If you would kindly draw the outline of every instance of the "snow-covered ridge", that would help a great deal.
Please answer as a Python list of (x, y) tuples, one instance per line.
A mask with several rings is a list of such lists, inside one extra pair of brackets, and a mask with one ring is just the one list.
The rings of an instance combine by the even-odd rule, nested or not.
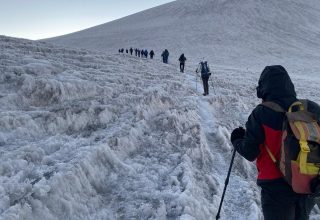
[(259, 0), (201, 0), (197, 1), (187, 0), (180, 0), (160, 6), (108, 23), (67, 35), (47, 40), (61, 45), (98, 50), (113, 54), (120, 48), (136, 47), (141, 48), (154, 49), (158, 58), (163, 49), (168, 48), (174, 58), (184, 52), (189, 60), (197, 61), (203, 57), (214, 63), (237, 67), (256, 67), (260, 70), (267, 63), (281, 63), (286, 66), (289, 64), (298, 67), (301, 62), (308, 68), (318, 65), (320, 45), (319, 41), (320, 27), (320, 2), (315, 0), (271, 0), (267, 1)]

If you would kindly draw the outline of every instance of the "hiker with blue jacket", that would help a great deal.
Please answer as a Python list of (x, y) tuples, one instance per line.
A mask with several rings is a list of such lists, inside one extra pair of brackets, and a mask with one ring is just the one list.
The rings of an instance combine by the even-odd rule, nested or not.
[(201, 73), (201, 78), (203, 82), (203, 86), (204, 90), (203, 96), (205, 96), (209, 95), (209, 87), (208, 83), (210, 75), (211, 75), (209, 66), (207, 62), (208, 61), (201, 61), (199, 64), (197, 70), (196, 68), (196, 73)]
[[(299, 107), (298, 110), (310, 112), (316, 120), (320, 120), (320, 106), (310, 100), (306, 101), (307, 108), (302, 107), (302, 101), (298, 101), (293, 83), (284, 67), (278, 65), (265, 67), (259, 79), (257, 90), (257, 97), (262, 99), (262, 103), (255, 108), (250, 115), (246, 124), (246, 129), (241, 127), (234, 129), (231, 135), (231, 141), (236, 151), (247, 160), (252, 161), (256, 160), (256, 164), (258, 172), (257, 183), (261, 188), (261, 201), (263, 214), (265, 220), (307, 220), (314, 205), (313, 199), (307, 194), (301, 193), (297, 193), (295, 179), (288, 183), (288, 178), (283, 172), (293, 172), (292, 176), (297, 174), (291, 166), (297, 166), (290, 160), (289, 164), (281, 162), (281, 160), (287, 160), (283, 148), (289, 146), (292, 150), (293, 144), (288, 145), (283, 141), (294, 141), (288, 137), (293, 137), (292, 131), (285, 130), (285, 124), (293, 126), (287, 122), (288, 113), (292, 112), (294, 107)], [(299, 153), (300, 149), (299, 140), (296, 139), (296, 145)], [(314, 190), (320, 190), (318, 182)], [(280, 169), (280, 165), (287, 166), (286, 169)], [(307, 183), (306, 186), (311, 188), (311, 184)], [(316, 155), (315, 159), (319, 159), (320, 155)], [(307, 130), (303, 129), (299, 131), (305, 132)], [(304, 158), (308, 160), (311, 158)]]

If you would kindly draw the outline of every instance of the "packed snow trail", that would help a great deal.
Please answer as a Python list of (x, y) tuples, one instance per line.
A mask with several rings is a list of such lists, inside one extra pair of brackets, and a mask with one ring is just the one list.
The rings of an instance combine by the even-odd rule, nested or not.
[[(235, 85), (225, 77), (232, 72), (224, 69), (220, 70), (214, 69), (209, 84), (210, 95), (205, 97), (201, 96), (203, 89), (201, 79), (198, 79), (198, 84), (200, 80), (200, 89), (198, 89), (199, 96), (198, 101), (198, 109), (201, 120), (201, 126), (204, 132), (206, 141), (210, 149), (211, 155), (218, 155), (213, 162), (214, 173), (219, 183), (218, 194), (214, 196), (215, 200), (220, 201), (227, 174), (231, 159), (233, 147), (229, 141), (230, 131), (233, 127), (239, 126), (244, 124), (246, 117), (243, 113), (248, 110), (243, 99), (246, 97), (252, 97), (251, 90), (252, 85), (239, 85), (243, 88), (241, 94), (236, 93), (239, 84)], [(222, 208), (221, 219), (262, 219), (259, 197), (259, 192), (255, 182), (256, 171), (253, 165), (246, 162), (237, 155), (233, 167), (229, 183)], [(195, 72), (186, 76), (193, 85), (195, 81)], [(245, 71), (237, 70), (241, 75), (246, 74), (249, 78), (253, 78)]]

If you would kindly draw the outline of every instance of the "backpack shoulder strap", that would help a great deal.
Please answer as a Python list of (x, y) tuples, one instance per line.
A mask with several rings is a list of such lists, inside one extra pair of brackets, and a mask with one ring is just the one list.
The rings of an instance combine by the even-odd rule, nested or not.
[(260, 105), (264, 106), (273, 110), (277, 112), (285, 113), (286, 111), (278, 104), (274, 102), (268, 101), (266, 102), (262, 102)]

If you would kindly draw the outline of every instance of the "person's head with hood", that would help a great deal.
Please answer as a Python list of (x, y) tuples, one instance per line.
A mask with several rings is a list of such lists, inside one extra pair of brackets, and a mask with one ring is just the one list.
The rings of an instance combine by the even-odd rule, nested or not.
[(257, 97), (262, 99), (264, 101), (272, 101), (276, 102), (285, 108), (288, 108), (291, 104), (297, 100), (294, 86), (285, 68), (280, 65), (275, 65), (273, 66), (266, 66), (262, 73), (258, 82), (257, 93)]

